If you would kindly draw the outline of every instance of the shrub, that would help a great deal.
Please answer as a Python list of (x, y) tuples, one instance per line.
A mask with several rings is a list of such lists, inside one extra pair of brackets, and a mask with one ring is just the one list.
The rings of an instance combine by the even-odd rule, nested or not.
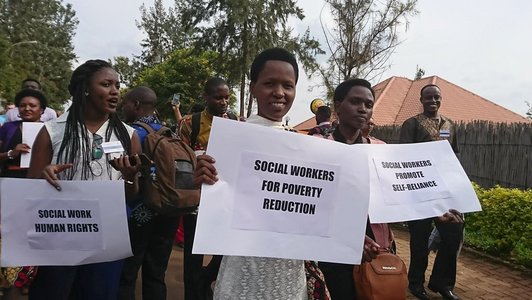
[(470, 214), (466, 217), (466, 244), (473, 247), (494, 255), (513, 260), (528, 267), (532, 267), (532, 189), (524, 190), (503, 188), (499, 186), (489, 189), (483, 189), (473, 183), (476, 192), (481, 204), (483, 211)]

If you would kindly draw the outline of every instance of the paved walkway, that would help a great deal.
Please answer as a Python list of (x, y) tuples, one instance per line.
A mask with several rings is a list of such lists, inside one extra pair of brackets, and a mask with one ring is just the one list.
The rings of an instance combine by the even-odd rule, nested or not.
[[(458, 264), (457, 284), (454, 291), (463, 299), (532, 299), (532, 276), (519, 271), (483, 258), (466, 251), (462, 251)], [(182, 250), (176, 247), (173, 252), (171, 257), (167, 274), (168, 296), (168, 300), (183, 300), (182, 264), (182, 258), (183, 254)], [(398, 252), (408, 267), (409, 261), (409, 237), (408, 232), (400, 230), (395, 230), (396, 239), (398, 248)], [(426, 275), (428, 279), (434, 258), (432, 253), (429, 262), (429, 269)], [(432, 299), (441, 299), (440, 295), (433, 293), (427, 289), (427, 291)], [(140, 289), (137, 287), (137, 299), (141, 299)], [(408, 299), (416, 299), (409, 294)]]

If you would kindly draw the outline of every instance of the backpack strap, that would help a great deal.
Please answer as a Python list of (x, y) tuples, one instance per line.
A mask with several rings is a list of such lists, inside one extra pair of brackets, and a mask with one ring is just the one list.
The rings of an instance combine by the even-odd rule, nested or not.
[(194, 149), (197, 141), (197, 137), (199, 133), (200, 125), (201, 112), (198, 112), (193, 114), (191, 119), (192, 121), (192, 125), (190, 137), (190, 147)]
[(141, 122), (135, 122), (131, 125), (136, 125), (141, 127), (149, 133), (153, 133), (154, 131), (154, 129), (149, 125), (145, 123)]

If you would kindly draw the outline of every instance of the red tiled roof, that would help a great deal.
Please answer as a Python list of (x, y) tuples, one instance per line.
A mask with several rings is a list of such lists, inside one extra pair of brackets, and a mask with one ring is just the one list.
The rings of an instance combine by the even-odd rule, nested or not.
[[(374, 108), (373, 119), (377, 125), (401, 125), (406, 119), (422, 112), (422, 106), (419, 100), (419, 93), (422, 87), (428, 84), (435, 84), (440, 87), (442, 95), (442, 104), (439, 112), (454, 121), (459, 122), (470, 122), (476, 120), (484, 120), (503, 123), (526, 122), (531, 122), (524, 117), (467, 90), (444, 79), (437, 76), (428, 77), (417, 80), (411, 80), (407, 78), (393, 76), (374, 86), (376, 96), (376, 100)], [(301, 130), (311, 128), (316, 125), (313, 117), (295, 126), (295, 129)]]

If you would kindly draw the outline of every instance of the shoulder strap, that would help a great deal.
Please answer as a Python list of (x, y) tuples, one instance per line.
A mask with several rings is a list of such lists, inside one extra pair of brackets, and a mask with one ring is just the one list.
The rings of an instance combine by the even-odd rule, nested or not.
[(153, 128), (149, 125), (145, 123), (141, 122), (136, 122), (134, 123), (133, 124), (133, 125), (137, 125), (141, 127), (147, 131), (149, 133), (150, 133), (154, 132)]
[(170, 128), (163, 126), (161, 126), (155, 133), (162, 136), (166, 136), (170, 137), (174, 135), (172, 130)]
[(200, 126), (201, 112), (198, 112), (193, 114), (191, 119), (192, 121), (192, 125), (190, 139), (190, 147), (194, 149), (197, 141), (197, 137), (199, 133)]

